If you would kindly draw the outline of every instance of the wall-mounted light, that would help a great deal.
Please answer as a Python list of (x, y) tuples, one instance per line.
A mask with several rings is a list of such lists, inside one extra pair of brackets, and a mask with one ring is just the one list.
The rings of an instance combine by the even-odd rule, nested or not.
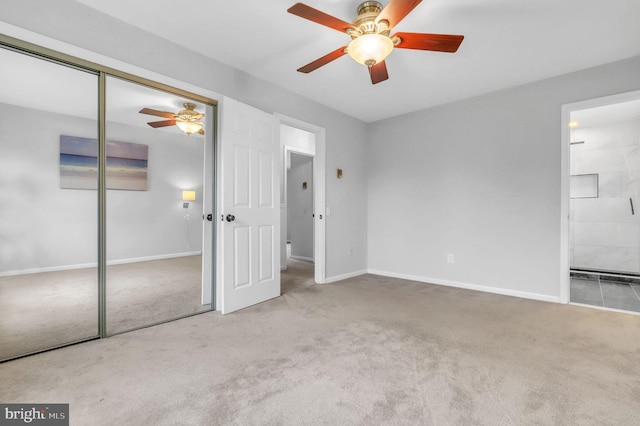
[(584, 141), (574, 141), (574, 132), (579, 126), (579, 122), (574, 120), (573, 120), (568, 123), (568, 127), (570, 128), (570, 145), (580, 144), (584, 144), (586, 142)]
[(183, 208), (188, 208), (189, 206), (189, 201), (195, 201), (196, 199), (196, 191), (190, 190), (183, 190), (182, 192)]

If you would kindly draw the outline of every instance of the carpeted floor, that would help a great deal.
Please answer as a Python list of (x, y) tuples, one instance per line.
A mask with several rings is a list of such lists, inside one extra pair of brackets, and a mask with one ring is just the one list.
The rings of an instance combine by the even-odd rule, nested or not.
[[(98, 335), (98, 292), (96, 267), (63, 271), (0, 277), (0, 360), (92, 337)], [(107, 332), (112, 334), (208, 310), (210, 305), (201, 305), (201, 255), (107, 266)]]
[(71, 425), (367, 425), (390, 424), (427, 425), (640, 425), (640, 316), (541, 302), (369, 275), (325, 285), (311, 285), (311, 273), (300, 263), (283, 274), (283, 296), (226, 316), (213, 312), (0, 364), (0, 402), (69, 402)]

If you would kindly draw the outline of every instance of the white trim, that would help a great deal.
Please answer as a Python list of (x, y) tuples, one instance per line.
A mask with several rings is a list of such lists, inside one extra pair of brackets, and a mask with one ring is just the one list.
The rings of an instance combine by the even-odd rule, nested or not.
[(285, 145), (284, 147), (286, 151), (290, 152), (311, 157), (315, 157), (315, 152), (313, 151), (298, 147), (291, 146), (289, 145)]
[(439, 285), (466, 289), (515, 297), (548, 302), (560, 303), (560, 298), (553, 296), (519, 291), (481, 285), (425, 277), (385, 271), (375, 270), (369, 269), (368, 273), (376, 275), (409, 280)]
[(193, 251), (191, 252), (176, 253), (170, 254), (160, 255), (140, 257), (136, 258), (122, 259), (117, 260), (107, 261), (107, 265), (113, 265), (133, 263), (148, 261), (157, 260), (169, 259), (174, 258), (185, 257), (197, 255), (201, 255), (203, 253), (200, 251)]
[(297, 260), (304, 261), (312, 263), (314, 263), (314, 259), (312, 258), (301, 256), (291, 255), (290, 257)]
[(333, 283), (347, 279), (367, 274), (367, 270), (359, 270), (361, 271), (357, 271), (340, 275), (330, 277), (326, 277), (324, 282), (322, 283), (324, 284)]
[(325, 146), (326, 132), (324, 128), (317, 126), (283, 114), (275, 112), (274, 115), (279, 119), (281, 124), (283, 124), (313, 133), (315, 134), (315, 152), (313, 156), (313, 172), (315, 225), (314, 228), (314, 274), (315, 282), (319, 284), (327, 282), (325, 277), (326, 271), (326, 191), (325, 168)]
[(570, 154), (570, 134), (568, 125), (570, 120), (571, 111), (572, 112), (584, 109), (608, 105), (640, 99), (640, 90), (628, 92), (561, 105), (561, 145), (560, 149), (561, 167), (561, 173), (560, 180), (561, 184), (560, 219), (560, 303), (570, 303), (570, 262), (569, 255), (570, 251), (569, 232), (569, 210), (570, 200), (569, 196)]
[[(72, 270), (97, 267), (97, 263), (88, 263), (84, 264), (68, 265), (39, 268), (35, 268), (23, 270), (0, 272), (0, 277), (22, 275), (39, 273)], [(149, 261), (185, 257), (197, 255), (201, 255), (202, 251), (194, 251), (192, 252), (188, 252), (169, 254), (122, 259), (107, 261), (107, 265), (114, 265), (135, 263)]]

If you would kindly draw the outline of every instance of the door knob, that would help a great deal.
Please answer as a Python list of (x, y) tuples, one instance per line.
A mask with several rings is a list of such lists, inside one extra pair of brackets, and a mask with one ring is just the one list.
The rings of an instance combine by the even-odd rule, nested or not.
[(233, 222), (235, 220), (235, 216), (230, 214), (229, 213), (226, 217), (226, 221), (229, 222)]
[(206, 218), (208, 221), (212, 221), (213, 216), (211, 215), (213, 214), (208, 214), (207, 213)]

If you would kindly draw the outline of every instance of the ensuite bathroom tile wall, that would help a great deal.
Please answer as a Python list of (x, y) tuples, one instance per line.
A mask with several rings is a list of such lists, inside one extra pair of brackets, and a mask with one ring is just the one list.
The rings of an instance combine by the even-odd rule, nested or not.
[(584, 141), (584, 143), (572, 144), (570, 152), (570, 175), (598, 174), (597, 198), (572, 198), (570, 202), (570, 226), (571, 264), (572, 268), (583, 268), (640, 273), (640, 121), (631, 122), (626, 122), (604, 126), (579, 128), (572, 131), (572, 141)]

